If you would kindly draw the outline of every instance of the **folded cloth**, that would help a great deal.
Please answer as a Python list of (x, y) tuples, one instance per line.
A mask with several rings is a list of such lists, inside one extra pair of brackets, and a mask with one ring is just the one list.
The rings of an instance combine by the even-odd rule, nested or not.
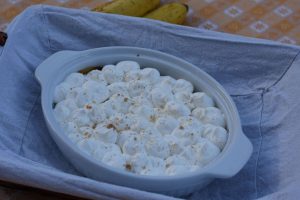
[(297, 191), (295, 187), (300, 185), (298, 160), (300, 141), (300, 108), (299, 104), (300, 92), (300, 64), (299, 47), (284, 45), (273, 42), (173, 25), (151, 20), (70, 9), (39, 5), (27, 9), (8, 26), (8, 39), (5, 46), (0, 49), (0, 97), (0, 179), (50, 190), (95, 199), (176, 199), (170, 197), (100, 182), (81, 176), (61, 153), (49, 135), (44, 121), (40, 103), (40, 86), (33, 76), (35, 68), (46, 58), (59, 50), (80, 50), (108, 46), (135, 46), (149, 48), (169, 53), (189, 61), (207, 72), (220, 82), (231, 95), (237, 105), (245, 133), (254, 145), (254, 151), (248, 163), (237, 175), (229, 179), (218, 179), (205, 188), (187, 197), (194, 200), (203, 199), (223, 200), (230, 199), (297, 199)]

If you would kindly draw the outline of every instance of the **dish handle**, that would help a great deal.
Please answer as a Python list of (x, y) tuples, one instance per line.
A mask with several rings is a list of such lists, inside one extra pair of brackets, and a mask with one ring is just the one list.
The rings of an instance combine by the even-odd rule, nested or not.
[(58, 73), (58, 72), (61, 67), (61, 60), (64, 60), (69, 57), (76, 55), (76, 51), (63, 50), (65, 51), (60, 51), (53, 54), (45, 60), (36, 68), (35, 72), (35, 76), (36, 78), (42, 87), (45, 83), (46, 83), (48, 79)]
[(249, 159), (252, 153), (253, 149), (253, 147), (249, 139), (245, 136), (243, 132), (241, 130), (241, 133), (236, 136), (239, 137), (235, 139), (234, 142), (227, 151), (226, 154), (230, 156), (228, 156), (222, 160), (222, 164), (218, 163), (217, 163), (209, 169), (208, 170), (208, 174), (212, 176), (212, 177), (221, 178), (227, 178), (231, 177), (235, 175), (242, 169)]

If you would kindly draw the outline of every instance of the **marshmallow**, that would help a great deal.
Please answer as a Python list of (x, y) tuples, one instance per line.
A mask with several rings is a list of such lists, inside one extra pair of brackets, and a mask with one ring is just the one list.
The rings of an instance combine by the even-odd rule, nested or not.
[(138, 116), (136, 117), (142, 117), (148, 120), (148, 121), (153, 122), (155, 119), (155, 115), (153, 107), (151, 106), (143, 105), (139, 105), (141, 106), (131, 106), (129, 110), (132, 113), (136, 115)]
[(98, 145), (98, 142), (93, 138), (87, 138), (85, 139), (84, 139), (78, 142), (77, 145), (79, 148), (81, 150), (88, 154), (92, 155)]
[(193, 92), (193, 86), (190, 82), (183, 79), (179, 79), (177, 80), (176, 81), (176, 82), (173, 88), (173, 92), (175, 93), (180, 92), (185, 92), (183, 91), (191, 93)]
[(183, 174), (189, 171), (189, 170), (188, 166), (184, 165), (172, 165), (166, 169), (166, 174), (170, 176), (176, 175), (179, 174)]
[(132, 138), (138, 136), (138, 133), (134, 131), (128, 130), (124, 130), (126, 131), (120, 131), (120, 133), (118, 135), (117, 142), (116, 142), (119, 146), (123, 146), (125, 142), (128, 138)]
[(146, 167), (140, 171), (140, 174), (145, 175), (159, 176), (164, 174), (165, 168), (165, 162), (161, 159), (156, 157), (150, 156), (148, 156), (148, 161)]
[(92, 105), (87, 104), (85, 107), (85, 109), (91, 109), (91, 112), (89, 112), (89, 116), (91, 120), (95, 123), (102, 123), (106, 121), (107, 117), (107, 112), (105, 112), (105, 109), (109, 109), (110, 108), (105, 108), (105, 105), (101, 104), (90, 104)]
[(66, 83), (68, 83), (71, 87), (72, 88), (78, 87), (82, 85), (85, 81), (85, 78), (83, 74), (79, 73), (71, 73), (70, 75), (66, 77), (65, 82)]
[(206, 107), (212, 107), (214, 106), (214, 102), (213, 99), (206, 94), (202, 92), (196, 92), (191, 95), (191, 106), (192, 108), (201, 107), (205, 108)]
[(168, 102), (174, 99), (172, 92), (167, 90), (164, 90), (164, 87), (160, 88), (156, 87), (150, 93), (150, 95), (152, 103), (155, 107), (159, 107), (163, 108), (167, 102)]
[(161, 76), (159, 84), (162, 86), (169, 87), (169, 88), (173, 88), (175, 86), (176, 80), (173, 78), (169, 76)]
[(124, 72), (122, 70), (118, 69), (117, 69), (115, 65), (105, 65), (102, 70), (103, 75), (105, 79), (108, 84), (111, 84), (115, 82), (119, 82), (123, 80), (123, 78)]
[(176, 100), (179, 102), (180, 102), (187, 106), (190, 106), (190, 103), (192, 94), (188, 92), (184, 91), (182, 92), (178, 92), (174, 94), (176, 95), (174, 95)]
[(121, 148), (122, 148), (123, 153), (131, 155), (134, 155), (138, 153), (142, 153), (146, 151), (145, 150), (144, 144), (141, 137), (138, 135), (136, 136), (130, 137), (125, 140), (124, 143)]
[(79, 127), (84, 126), (88, 126), (92, 123), (90, 119), (88, 111), (84, 110), (86, 109), (80, 108), (82, 109), (77, 109), (72, 112), (70, 116), (69, 121), (71, 121), (77, 124)]
[(67, 100), (63, 100), (56, 104), (55, 108), (54, 109), (54, 116), (55, 116), (57, 120), (62, 122), (66, 120), (77, 107), (77, 106), (74, 100), (70, 99), (65, 99)]
[(112, 124), (117, 131), (129, 130), (132, 125), (134, 124), (134, 120), (131, 115), (127, 114), (126, 115), (121, 113), (119, 113), (112, 115), (108, 120), (110, 124)]
[(91, 80), (102, 83), (102, 84), (107, 85), (106, 78), (105, 80), (104, 73), (101, 72), (103, 71), (97, 70), (93, 70), (91, 71), (86, 75), (86, 79), (89, 80)]
[(129, 96), (129, 94), (127, 90), (127, 84), (123, 82), (117, 82), (110, 84), (108, 87), (108, 88), (110, 95), (111, 96), (115, 94), (122, 94), (126, 96)]
[(112, 109), (119, 113), (127, 113), (129, 108), (131, 105), (132, 101), (130, 97), (117, 93), (119, 94), (113, 94), (115, 95), (111, 96), (108, 102), (109, 103), (111, 104)]
[(182, 153), (183, 151), (185, 146), (182, 140), (182, 138), (179, 138), (173, 135), (165, 135), (165, 137), (164, 138), (168, 145), (170, 150), (170, 156)]
[(211, 107), (203, 108), (197, 107), (199, 108), (195, 108), (192, 112), (192, 115), (196, 117), (198, 119), (204, 123), (208, 123), (211, 124), (218, 126), (225, 127), (225, 119), (224, 115), (221, 111), (221, 110), (215, 107)]
[(162, 137), (148, 137), (145, 143), (145, 147), (146, 151), (148, 154), (149, 155), (161, 158), (163, 159), (169, 156), (170, 154), (169, 146), (168, 145), (164, 140)]
[(135, 81), (136, 81), (140, 80), (141, 74), (140, 76), (140, 71), (129, 71), (125, 73), (123, 78), (124, 82)]
[(68, 137), (71, 141), (72, 142), (75, 144), (76, 144), (84, 139), (83, 137), (84, 136), (77, 132), (73, 132), (69, 134), (68, 133)]
[(99, 161), (101, 161), (106, 153), (109, 152), (114, 152), (118, 154), (121, 153), (120, 147), (118, 145), (110, 143), (105, 143), (101, 141), (97, 141), (97, 145), (94, 150), (92, 156), (93, 154), (93, 157)]
[(153, 124), (148, 120), (147, 119), (136, 116), (133, 116), (133, 124), (130, 126), (131, 130), (138, 132), (140, 132), (144, 130), (148, 129), (148, 128), (153, 126)]
[(57, 86), (56, 87), (54, 91), (54, 102), (57, 103), (65, 99), (67, 95), (67, 93), (71, 90), (72, 86), (68, 83), (67, 82), (63, 82), (61, 83)]
[(207, 164), (220, 154), (220, 149), (215, 145), (213, 143), (206, 139), (203, 139), (196, 144), (194, 146), (195, 153), (196, 159), (199, 163), (200, 164), (206, 165)]
[(179, 125), (179, 121), (174, 118), (170, 116), (165, 116), (158, 118), (155, 123), (155, 126), (157, 129), (162, 135), (171, 134), (174, 129)]
[(118, 134), (113, 125), (112, 124), (109, 124), (105, 125), (97, 125), (93, 132), (95, 134), (95, 138), (103, 142), (110, 143), (115, 143), (117, 140)]
[(123, 61), (119, 62), (116, 66), (116, 69), (124, 72), (124, 73), (132, 71), (138, 71), (140, 70), (140, 66), (137, 62), (133, 61)]
[(127, 86), (130, 97), (134, 97), (145, 94), (149, 93), (149, 92), (151, 88), (151, 87), (147, 82), (143, 80), (137, 80), (139, 81), (132, 80), (134, 81), (129, 81)]
[(106, 86), (103, 84), (102, 83), (90, 80), (89, 80), (85, 82), (82, 87), (83, 88), (78, 94), (76, 99), (78, 106), (83, 106), (87, 104), (95, 103), (99, 103), (97, 104), (104, 102), (109, 96), (109, 92)]
[(153, 68), (145, 68), (141, 70), (140, 75), (140, 79), (147, 82), (151, 84), (157, 83), (158, 82), (160, 78), (160, 74), (159, 71)]
[(109, 151), (107, 152), (106, 152), (102, 159), (102, 162), (110, 166), (112, 166), (116, 168), (121, 168), (121, 169), (125, 166), (126, 162), (126, 160), (122, 153), (121, 152)]
[(217, 146), (218, 146), (219, 149), (223, 149), (226, 143), (228, 135), (226, 130), (222, 127), (215, 126), (213, 125), (207, 124), (204, 126), (203, 137), (207, 139)]
[(176, 118), (183, 116), (187, 116), (190, 115), (191, 112), (189, 108), (183, 104), (179, 102), (173, 101), (169, 101), (165, 106), (164, 110), (165, 110), (166, 113)]

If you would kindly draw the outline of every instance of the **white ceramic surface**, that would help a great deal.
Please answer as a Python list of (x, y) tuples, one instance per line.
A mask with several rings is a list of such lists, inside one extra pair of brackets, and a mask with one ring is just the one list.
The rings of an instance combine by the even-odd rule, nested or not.
[[(176, 196), (180, 196), (188, 194), (205, 186), (215, 178), (229, 178), (238, 173), (248, 160), (252, 152), (252, 145), (243, 133), (241, 127), (240, 121), (236, 107), (232, 100), (221, 85), (215, 81), (212, 77), (197, 67), (179, 58), (160, 52), (148, 49), (132, 47), (106, 47), (82, 51), (61, 51), (54, 54), (41, 63), (35, 71), (35, 75), (41, 85), (42, 92), (41, 96), (42, 108), (48, 128), (52, 137), (62, 152), (80, 172), (91, 178), (102, 181), (152, 192), (161, 193)], [(169, 75), (175, 78), (183, 78), (193, 83), (196, 91), (199, 90), (203, 91), (210, 95), (216, 102), (218, 106), (224, 113), (226, 117), (229, 135), (227, 143), (225, 147), (219, 156), (205, 167), (195, 172), (174, 176), (162, 176), (164, 177), (139, 175), (113, 168), (105, 164), (100, 164), (84, 153), (79, 150), (67, 137), (55, 119), (52, 108), (54, 89), (69, 74), (89, 66), (93, 66), (116, 63), (123, 60), (132, 60), (136, 61), (143, 67), (150, 67), (157, 68), (162, 75)]]

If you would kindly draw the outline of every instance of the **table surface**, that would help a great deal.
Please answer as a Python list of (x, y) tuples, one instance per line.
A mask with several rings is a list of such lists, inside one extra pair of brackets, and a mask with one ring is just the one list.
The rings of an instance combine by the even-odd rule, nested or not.
[[(190, 9), (185, 25), (199, 28), (231, 33), (252, 37), (268, 39), (290, 44), (300, 44), (300, 5), (299, 0), (180, 0), (178, 1), (189, 5)], [(60, 6), (90, 10), (106, 0), (0, 0), (0, 31), (5, 30), (10, 21), (27, 7), (34, 4), (46, 4)], [(13, 184), (0, 181), (0, 199), (6, 200), (10, 199), (19, 200), (57, 199), (56, 200), (74, 199), (74, 197), (59, 194)], [(171, 2), (168, 0), (161, 0), (164, 2)]]
[[(206, 29), (237, 34), (242, 35), (273, 40), (291, 44), (300, 44), (300, 5), (299, 0), (177, 0), (178, 1), (189, 5), (190, 9), (189, 15), (186, 21), (186, 25)], [(91, 10), (90, 9), (108, 0), (0, 0), (0, 31), (5, 29), (9, 23), (17, 14), (21, 12), (27, 7), (33, 4), (45, 4), (68, 7)], [(161, 2), (167, 2), (176, 1), (176, 0), (161, 0)]]

